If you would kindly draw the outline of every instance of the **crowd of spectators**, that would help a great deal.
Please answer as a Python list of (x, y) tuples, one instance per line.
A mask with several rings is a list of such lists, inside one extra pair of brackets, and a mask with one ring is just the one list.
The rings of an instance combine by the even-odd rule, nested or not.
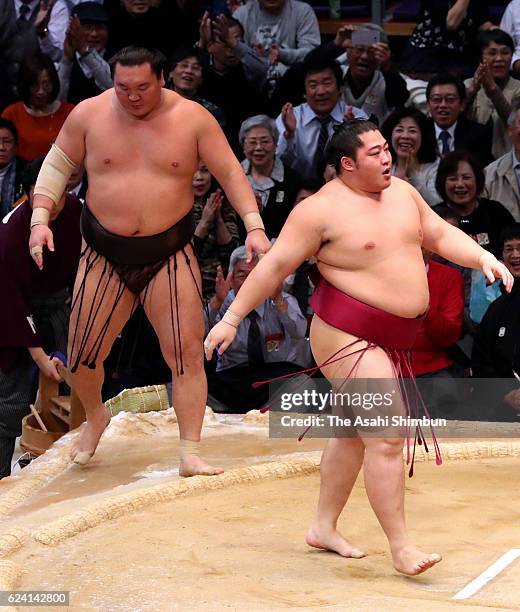
[[(269, 239), (275, 240), (293, 207), (336, 175), (326, 161), (326, 146), (337, 125), (350, 118), (369, 118), (378, 125), (389, 143), (395, 176), (411, 183), (437, 213), (501, 258), (520, 282), (520, 0), (510, 1), (499, 24), (492, 21), (485, 2), (478, 0), (422, 0), (420, 18), (409, 40), (396, 52), (384, 29), (373, 23), (338, 24), (335, 36), (323, 37), (312, 5), (300, 0), (232, 0), (202, 6), (192, 0), (0, 0), (0, 213), (3, 218), (28, 197), (23, 187), (24, 167), (46, 154), (73, 106), (112, 87), (109, 58), (126, 45), (153, 47), (165, 54), (165, 86), (205, 107), (218, 120), (254, 191)], [(414, 352), (415, 374), (428, 377), (467, 376), (516, 378), (519, 369), (518, 286), (511, 295), (502, 295), (500, 286), (487, 287), (482, 275), (460, 268), (424, 251), (432, 302)], [(309, 295), (312, 289), (303, 265), (241, 324), (234, 347), (208, 367), (210, 400), (217, 409), (239, 412), (261, 407), (266, 400), (266, 390), (252, 390), (251, 383), (312, 366), (308, 343)], [(201, 268), (208, 326), (217, 320), (255, 264), (244, 256), (245, 229), (202, 159), (193, 177), (195, 228), (194, 247)], [(128, 359), (112, 355), (106, 365), (109, 394), (117, 392), (117, 379), (127, 386), (146, 383), (142, 376), (121, 375), (121, 362), (135, 372)], [(80, 169), (68, 188), (84, 200), (89, 178)], [(132, 346), (156, 342), (152, 335), (136, 332), (135, 319), (127, 326)], [(520, 392), (511, 391), (506, 399), (513, 420), (520, 407)]]

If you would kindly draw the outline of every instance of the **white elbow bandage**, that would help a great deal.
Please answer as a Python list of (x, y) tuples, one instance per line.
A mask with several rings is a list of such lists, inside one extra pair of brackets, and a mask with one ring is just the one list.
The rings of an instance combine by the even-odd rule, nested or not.
[(64, 192), (72, 172), (76, 169), (77, 165), (57, 146), (53, 144), (43, 163), (42, 167), (39, 173), (34, 190), (34, 194), (43, 195), (49, 197), (54, 203), (58, 203)]
[(247, 232), (257, 229), (261, 229), (265, 231), (264, 225), (261, 217), (258, 212), (249, 212), (244, 215), (242, 219)]

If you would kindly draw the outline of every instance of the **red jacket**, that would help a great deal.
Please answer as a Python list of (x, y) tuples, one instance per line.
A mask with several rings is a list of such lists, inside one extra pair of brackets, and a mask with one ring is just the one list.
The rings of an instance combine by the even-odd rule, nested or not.
[(462, 274), (457, 270), (446, 265), (430, 260), (427, 277), (430, 295), (429, 309), (422, 327), (412, 348), (412, 367), (415, 375), (438, 371), (455, 363), (447, 354), (447, 349), (451, 347), (460, 339), (463, 320), (464, 306), (464, 282)]

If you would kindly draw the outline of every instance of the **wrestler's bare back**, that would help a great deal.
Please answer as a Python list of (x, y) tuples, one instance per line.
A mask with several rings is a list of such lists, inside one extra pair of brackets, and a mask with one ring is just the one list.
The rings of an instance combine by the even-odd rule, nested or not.
[(198, 129), (205, 119), (206, 109), (166, 89), (162, 90), (162, 105), (151, 117), (143, 119), (135, 118), (127, 113), (119, 106), (113, 88), (96, 97), (84, 101), (81, 109), (85, 148), (85, 166), (89, 181), (87, 197), (87, 205), (105, 228), (119, 235), (149, 235), (158, 233), (172, 226), (193, 207), (192, 178), (198, 163)]
[(358, 193), (348, 187), (338, 178), (328, 183), (316, 194), (305, 201), (303, 205), (316, 207), (316, 211), (323, 223), (321, 228), (322, 244), (316, 255), (319, 269), (324, 278), (341, 290), (366, 303), (400, 316), (412, 318), (426, 312), (429, 300), (427, 279), (421, 248), (423, 238), (419, 211), (410, 186), (400, 179), (392, 178), (390, 186), (378, 194), (371, 195)]

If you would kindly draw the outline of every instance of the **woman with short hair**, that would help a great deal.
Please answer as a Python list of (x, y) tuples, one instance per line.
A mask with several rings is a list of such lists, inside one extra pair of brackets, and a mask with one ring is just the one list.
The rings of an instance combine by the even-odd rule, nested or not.
[(246, 175), (257, 197), (262, 218), (264, 222), (267, 238), (274, 238), (278, 236), (295, 203), (302, 180), (300, 175), (282, 162), (281, 158), (276, 155), (276, 148), (279, 134), (274, 120), (266, 115), (256, 115), (245, 120), (240, 127), (239, 140), (244, 152), (245, 158), (242, 163)]
[(436, 188), (446, 205), (457, 215), (459, 228), (477, 241), (479, 245), (490, 251), (497, 257), (501, 256), (499, 245), (499, 237), (503, 228), (514, 223), (514, 219), (510, 212), (499, 202), (481, 197), (485, 182), (485, 176), (481, 165), (470, 153), (461, 150), (450, 153), (440, 161), (436, 182)]

